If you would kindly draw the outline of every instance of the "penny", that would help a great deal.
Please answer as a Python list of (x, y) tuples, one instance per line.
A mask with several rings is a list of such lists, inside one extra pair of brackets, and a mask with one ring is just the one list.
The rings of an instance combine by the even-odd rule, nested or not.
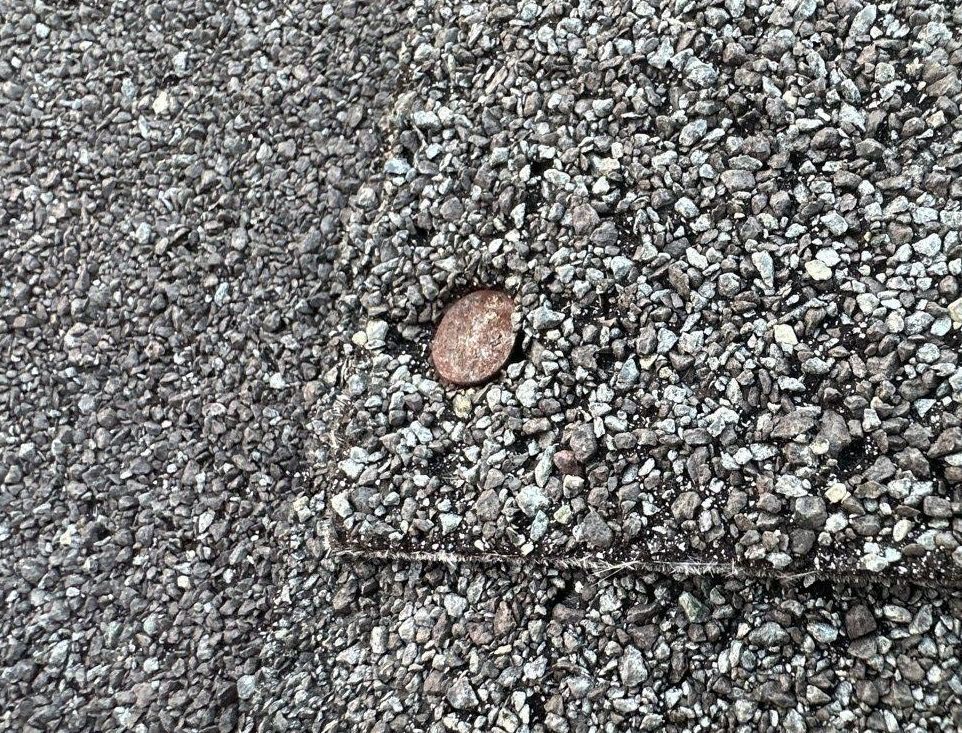
[(431, 357), (435, 367), (443, 380), (456, 385), (472, 385), (486, 381), (501, 369), (509, 357), (515, 341), (511, 320), (514, 309), (514, 300), (506, 293), (494, 290), (479, 290), (465, 296), (451, 305), (442, 318), (431, 345)]

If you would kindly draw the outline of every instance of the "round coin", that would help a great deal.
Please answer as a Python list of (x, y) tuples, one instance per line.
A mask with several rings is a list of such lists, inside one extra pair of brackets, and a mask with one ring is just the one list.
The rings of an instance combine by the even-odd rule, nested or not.
[(501, 369), (511, 354), (515, 339), (511, 321), (514, 310), (514, 301), (506, 292), (493, 290), (479, 290), (465, 296), (451, 305), (444, 314), (435, 334), (431, 347), (431, 356), (435, 367), (444, 381), (458, 385), (470, 385), (484, 382)]

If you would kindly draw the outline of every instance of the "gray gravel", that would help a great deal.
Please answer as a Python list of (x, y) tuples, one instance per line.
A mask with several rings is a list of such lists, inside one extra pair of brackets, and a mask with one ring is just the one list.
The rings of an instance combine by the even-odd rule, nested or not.
[[(925, 581), (958, 573), (962, 436), (960, 405), (960, 12), (943, 3), (681, 2), (618, 6), (304, 3), (29, 4), (0, 0), (0, 632), (0, 731), (225, 731), (956, 730), (962, 728), (962, 609), (957, 593), (888, 583), (894, 573)], [(439, 387), (425, 350), (443, 307), (478, 284), (505, 287), (519, 302), (521, 340), (511, 364), (489, 386), (464, 391)], [(810, 579), (792, 584), (619, 572), (636, 556), (734, 561), (789, 572), (857, 567), (883, 581), (860, 587)], [(509, 554), (514, 565), (486, 566), (330, 557), (325, 532), (331, 519), (353, 549)], [(529, 558), (590, 553), (610, 566), (599, 574), (532, 563)]]
[(304, 440), (322, 372), (338, 363), (327, 341), (338, 319), (329, 306), (349, 285), (332, 279), (329, 241), (341, 231), (343, 206), (375, 164), (377, 110), (388, 104), (401, 37), (377, 10), (342, 8), (301, 3), (27, 4), (0, 1), (0, 483), (0, 729), (15, 731), (221, 731), (254, 729), (250, 699), (262, 693), (262, 637), (269, 625), (286, 530), (281, 511), (303, 488)]
[(639, 730), (664, 731), (728, 730), (737, 731), (947, 731), (962, 727), (962, 677), (958, 652), (962, 630), (960, 599), (921, 589), (859, 590), (818, 583), (803, 589), (739, 580), (676, 581), (664, 576), (591, 576), (579, 571), (529, 568), (481, 569), (472, 566), (373, 561), (354, 565), (322, 559), (315, 542), (294, 548), (273, 640), (265, 646), (264, 657), (275, 662), (260, 698), (261, 730), (538, 731)]
[[(341, 510), (332, 515), (335, 543), (350, 550), (388, 554), (536, 558), (548, 561), (798, 576), (900, 578), (937, 585), (962, 585), (962, 319), (962, 182), (960, 10), (933, 4), (873, 6), (789, 2), (760, 11), (741, 3), (617, 6), (418, 6), (400, 57), (405, 70), (391, 114), (383, 120), (384, 156), (410, 164), (403, 174), (377, 169), (361, 187), (377, 199), (353, 199), (340, 257), (357, 279), (357, 299), (342, 300), (344, 364), (329, 382), (349, 407), (331, 430), (344, 449), (322, 466)], [(497, 378), (479, 388), (455, 389), (438, 380), (425, 349), (443, 308), (468, 289), (501, 286), (515, 297), (521, 313), (516, 357)], [(552, 456), (567, 449), (581, 470), (561, 470)], [(365, 337), (372, 326), (387, 334), (375, 343)], [(532, 485), (546, 501), (531, 505)]]

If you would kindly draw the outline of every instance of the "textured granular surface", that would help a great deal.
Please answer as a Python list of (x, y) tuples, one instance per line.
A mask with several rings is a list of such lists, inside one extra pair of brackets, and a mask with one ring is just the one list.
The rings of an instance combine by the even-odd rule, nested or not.
[[(889, 581), (891, 573), (932, 556), (949, 575), (957, 547), (960, 132), (960, 13), (951, 3), (838, 0), (506, 4), (301, 2), (0, 3), (0, 639), (0, 731), (534, 731), (949, 731), (962, 729), (962, 610), (957, 593)], [(528, 563), (525, 544), (558, 543), (578, 556), (592, 543), (652, 540), (681, 543), (728, 533), (738, 557), (761, 566), (809, 567), (836, 543), (879, 568), (875, 584), (761, 580), (569, 569)], [(480, 387), (443, 387), (430, 361), (430, 341), (447, 306), (482, 283), (513, 296), (520, 340), (504, 368)], [(330, 557), (323, 532), (332, 516), (358, 548), (505, 546), (514, 566)]]
[(431, 361), (443, 380), (456, 385), (471, 385), (483, 382), (500, 370), (510, 356), (515, 339), (512, 327), (513, 301), (508, 294), (491, 290), (480, 290), (469, 294), (458, 300), (447, 309), (437, 329), (431, 344)]
[[(356, 259), (358, 298), (371, 304), (356, 327), (386, 329), (391, 345), (357, 350), (336, 384), (349, 406), (333, 430), (344, 450), (324, 467), (336, 501), (332, 513), (335, 541), (349, 549), (406, 554), (528, 558), (786, 575), (867, 576), (952, 585), (962, 580), (962, 368), (959, 363), (962, 202), (958, 18), (938, 9), (823, 7), (801, 2), (767, 12), (742, 4), (675, 3), (604, 10), (439, 6), (418, 14), (427, 30), (411, 39), (393, 113), (384, 121), (386, 166), (361, 187), (378, 205), (354, 205), (346, 243), (379, 242), (368, 259)], [(522, 356), (482, 387), (458, 390), (437, 379), (420, 346), (447, 296), (474, 280), (502, 283), (520, 306)], [(553, 455), (568, 450), (580, 470), (560, 470)]]
[(403, 9), (270, 3), (200, 2), (29, 3), (0, 1), (0, 598), (0, 731), (250, 731), (261, 725), (254, 701), (275, 691), (263, 685), (264, 670), (284, 658), (260, 659), (286, 556), (289, 504), (301, 494), (310, 415), (324, 388), (320, 375), (340, 362), (340, 317), (330, 302), (351, 297), (349, 284), (331, 275), (332, 242), (343, 229), (341, 213), (360, 182), (377, 165), (375, 120), (392, 99)]
[(268, 655), (286, 661), (271, 669), (261, 714), (264, 731), (286, 726), (290, 730), (539, 731), (627, 730), (652, 731), (947, 731), (962, 727), (962, 678), (958, 659), (960, 600), (920, 589), (853, 589), (817, 583), (803, 590), (737, 580), (674, 580), (662, 575), (587, 576), (578, 572), (522, 568), (483, 571), (464, 565), (374, 562), (357, 565), (319, 561), (307, 543), (293, 551), (286, 601)]

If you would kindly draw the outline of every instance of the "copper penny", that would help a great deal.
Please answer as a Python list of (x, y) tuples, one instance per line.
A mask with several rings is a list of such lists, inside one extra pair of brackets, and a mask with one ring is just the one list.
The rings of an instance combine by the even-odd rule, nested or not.
[(514, 309), (514, 301), (506, 292), (491, 290), (479, 290), (465, 296), (450, 306), (445, 313), (438, 327), (431, 345), (431, 355), (435, 368), (445, 381), (459, 385), (478, 384), (488, 379), (501, 369), (509, 357), (515, 341), (511, 320)]

